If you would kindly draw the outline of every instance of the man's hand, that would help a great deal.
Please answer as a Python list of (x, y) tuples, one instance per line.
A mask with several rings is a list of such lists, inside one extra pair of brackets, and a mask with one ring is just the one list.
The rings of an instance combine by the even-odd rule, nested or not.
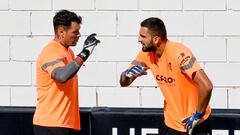
[(92, 33), (92, 34), (88, 36), (84, 42), (83, 50), (84, 49), (89, 50), (90, 54), (92, 53), (95, 47), (99, 42), (100, 44), (100, 40), (96, 39), (95, 35), (96, 37), (97, 34), (96, 33)]
[(190, 135), (192, 134), (194, 128), (198, 123), (204, 115), (205, 114), (198, 112), (194, 112), (196, 113), (191, 116), (182, 120), (182, 124), (186, 127), (185, 128)]
[(135, 77), (137, 77), (141, 75), (146, 75), (147, 73), (144, 68), (145, 67), (143, 67), (139, 65), (135, 65), (137, 66), (133, 66), (132, 68), (126, 70), (124, 74), (124, 75), (126, 78), (130, 78), (134, 76)]

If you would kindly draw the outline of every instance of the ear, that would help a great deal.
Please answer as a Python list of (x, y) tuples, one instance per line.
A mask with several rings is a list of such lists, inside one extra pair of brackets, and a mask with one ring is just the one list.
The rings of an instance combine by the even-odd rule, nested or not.
[(154, 36), (153, 39), (154, 44), (159, 44), (157, 43), (161, 42), (161, 38), (158, 36)]
[(62, 39), (65, 37), (65, 29), (64, 28), (60, 26), (57, 31), (57, 34), (61, 40)]

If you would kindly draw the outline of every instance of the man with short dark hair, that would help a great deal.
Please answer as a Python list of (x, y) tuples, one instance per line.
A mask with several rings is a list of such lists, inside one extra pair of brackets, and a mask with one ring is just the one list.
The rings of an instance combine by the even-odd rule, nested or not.
[(77, 73), (80, 68), (87, 59), (95, 47), (100, 41), (95, 38), (96, 34), (92, 34), (88, 36), (84, 43), (83, 49), (76, 57), (70, 47), (75, 46), (77, 43), (81, 35), (79, 31), (81, 27), (82, 18), (73, 12), (66, 10), (61, 10), (56, 13), (53, 19), (53, 23), (55, 35), (54, 39), (51, 41), (44, 47), (37, 60), (36, 66), (37, 96), (37, 102), (36, 109), (33, 120), (34, 127), (34, 131), (35, 135), (73, 135), (76, 130), (80, 130), (80, 118), (79, 114), (78, 93), (78, 82)]
[(121, 86), (129, 86), (136, 78), (147, 74), (146, 70), (150, 69), (164, 96), (164, 120), (163, 127), (160, 132), (161, 135), (184, 135), (188, 134), (201, 135), (207, 135), (211, 134), (211, 129), (208, 122), (211, 111), (209, 103), (213, 87), (211, 82), (201, 67), (192, 53), (187, 47), (180, 43), (173, 42), (167, 39), (167, 32), (164, 24), (162, 20), (158, 18), (151, 17), (143, 21), (139, 32), (139, 41), (142, 45), (142, 49), (132, 62), (128, 69), (123, 72), (120, 77), (120, 82)]

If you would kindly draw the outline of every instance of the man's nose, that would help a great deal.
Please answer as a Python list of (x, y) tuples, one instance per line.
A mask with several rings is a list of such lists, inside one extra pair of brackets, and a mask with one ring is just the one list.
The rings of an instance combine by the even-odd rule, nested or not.
[(142, 42), (142, 38), (140, 37), (138, 37), (138, 42)]

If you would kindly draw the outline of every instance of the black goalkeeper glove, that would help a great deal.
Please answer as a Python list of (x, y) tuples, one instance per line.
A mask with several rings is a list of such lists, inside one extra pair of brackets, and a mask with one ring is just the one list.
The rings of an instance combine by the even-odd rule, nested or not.
[(100, 40), (96, 39), (95, 35), (96, 37), (97, 34), (96, 33), (92, 33), (92, 34), (88, 36), (84, 42), (83, 50), (84, 49), (89, 50), (90, 54), (92, 53), (94, 49), (97, 45), (99, 42), (100, 44)]
[(99, 42), (100, 44), (100, 40), (96, 39), (96, 33), (92, 33), (92, 34), (88, 36), (84, 42), (83, 49), (77, 56), (81, 58), (82, 59), (77, 58), (76, 60), (81, 64), (86, 61), (93, 51), (95, 47)]

